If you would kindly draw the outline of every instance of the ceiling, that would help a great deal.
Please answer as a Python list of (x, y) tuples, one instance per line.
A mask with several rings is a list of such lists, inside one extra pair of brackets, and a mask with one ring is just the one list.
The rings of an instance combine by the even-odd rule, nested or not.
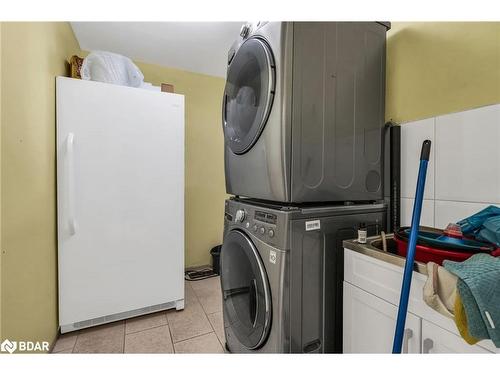
[(244, 22), (72, 22), (71, 25), (82, 50), (88, 51), (97, 50), (109, 51), (127, 56), (134, 60), (215, 76), (225, 77), (226, 67), (227, 51), (239, 34), (240, 27)]

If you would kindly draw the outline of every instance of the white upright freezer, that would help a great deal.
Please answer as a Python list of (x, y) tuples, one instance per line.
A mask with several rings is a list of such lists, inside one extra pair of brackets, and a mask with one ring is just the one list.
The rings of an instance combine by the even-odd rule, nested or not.
[(180, 95), (74, 79), (57, 77), (57, 171), (59, 322), (62, 333), (156, 311), (172, 308), (184, 309), (184, 97)]

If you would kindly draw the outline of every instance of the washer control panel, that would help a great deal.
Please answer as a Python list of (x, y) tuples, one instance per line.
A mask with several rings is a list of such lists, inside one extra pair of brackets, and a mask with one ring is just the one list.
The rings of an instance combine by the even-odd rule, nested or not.
[(226, 205), (226, 223), (232, 223), (232, 224), (247, 230), (262, 240), (271, 244), (275, 244), (278, 238), (279, 219), (277, 214), (270, 210), (265, 210), (265, 208), (244, 206), (235, 204), (235, 206)]
[(264, 236), (268, 238), (273, 238), (275, 235), (277, 220), (277, 215), (266, 211), (256, 210), (254, 213), (253, 221), (254, 223), (253, 228), (255, 233), (256, 231), (260, 236)]
[(268, 212), (260, 211), (255, 211), (254, 218), (256, 220), (269, 224), (276, 225), (277, 221), (277, 215)]

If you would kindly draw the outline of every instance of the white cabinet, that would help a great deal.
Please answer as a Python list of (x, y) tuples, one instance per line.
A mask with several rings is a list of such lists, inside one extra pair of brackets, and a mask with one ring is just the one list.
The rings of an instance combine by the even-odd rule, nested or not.
[(422, 353), (442, 353), (440, 354), (449, 353), (491, 353), (491, 352), (477, 345), (470, 345), (464, 341), (461, 337), (454, 334), (432, 323), (422, 319)]
[[(344, 353), (388, 353), (392, 352), (392, 346), (403, 271), (402, 267), (345, 248), (344, 265), (343, 349)], [(469, 345), (460, 336), (453, 320), (444, 316), (427, 306), (423, 300), (423, 286), (426, 279), (424, 275), (414, 272), (412, 282), (406, 324), (406, 334), (404, 338), (403, 352), (418, 353), (500, 353), (499, 349), (495, 348), (491, 340), (484, 340), (475, 345)]]
[[(348, 283), (344, 282), (344, 334), (343, 343), (344, 353), (391, 353), (392, 349), (393, 339), (397, 315), (397, 307), (387, 302)], [(403, 353), (420, 353), (420, 318), (408, 312), (403, 347)]]

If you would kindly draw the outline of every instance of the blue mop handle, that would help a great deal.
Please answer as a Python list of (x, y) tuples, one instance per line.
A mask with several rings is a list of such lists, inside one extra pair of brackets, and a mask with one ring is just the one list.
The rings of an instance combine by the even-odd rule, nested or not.
[(403, 338), (406, 318), (410, 291), (416, 245), (418, 236), (422, 205), (425, 185), (426, 175), (430, 152), (431, 144), (431, 140), (424, 140), (422, 146), (416, 192), (413, 210), (411, 228), (408, 244), (404, 271), (400, 299), (398, 312), (394, 339), (392, 353), (395, 354), (400, 354), (401, 352)]

